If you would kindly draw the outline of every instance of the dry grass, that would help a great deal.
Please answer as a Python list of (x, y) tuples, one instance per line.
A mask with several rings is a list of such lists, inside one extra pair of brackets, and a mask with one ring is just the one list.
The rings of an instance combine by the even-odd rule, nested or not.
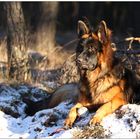
[[(67, 49), (66, 50), (63, 46), (57, 45), (54, 39), (53, 35), (49, 35), (45, 33), (39, 31), (32, 35), (31, 35), (30, 39), (30, 43), (29, 47), (30, 47), (28, 50), (29, 52), (34, 51), (41, 55), (43, 58), (42, 60), (37, 62), (37, 59), (36, 61), (36, 65), (35, 62), (33, 67), (32, 65), (32, 68), (35, 67), (41, 70), (55, 69), (60, 68), (65, 61), (72, 53), (72, 52)], [(42, 30), (44, 31), (48, 30), (46, 29)]]
[(4, 37), (0, 39), (0, 80), (6, 79), (7, 77), (7, 66), (8, 68), (7, 59), (8, 59), (7, 54), (6, 39), (6, 37)]
[[(45, 43), (47, 40), (42, 41), (44, 42), (34, 42), (34, 40), (32, 39), (29, 45), (28, 51), (27, 52), (29, 55), (29, 59), (30, 69), (37, 71), (39, 71), (39, 74), (36, 76), (34, 77), (37, 77), (35, 81), (35, 82), (40, 81), (40, 76), (41, 70), (43, 75), (44, 75), (45, 71), (52, 70), (56, 70), (62, 67), (62, 65), (65, 61), (71, 54), (71, 52), (69, 51), (64, 50), (62, 46), (53, 46), (54, 44), (48, 49)], [(0, 39), (0, 81), (6, 80), (4, 81), (7, 82), (8, 74), (8, 68), (7, 49), (6, 36), (4, 39), (4, 37)], [(28, 81), (32, 83), (34, 82), (31, 75), (33, 75), (32, 72), (33, 71), (30, 71), (31, 73), (28, 74)], [(33, 39), (35, 36), (34, 34)]]
[(62, 65), (67, 59), (71, 54), (69, 52), (65, 51), (64, 51), (62, 47), (56, 47), (55, 49), (49, 52), (48, 51), (47, 57), (49, 61), (48, 66), (49, 69), (56, 69), (61, 67)]
[(71, 46), (68, 45), (64, 46), (60, 46), (55, 43), (55, 41), (48, 41), (48, 36), (42, 37), (41, 39), (41, 36), (45, 36), (43, 35), (45, 34), (38, 32), (37, 33), (32, 35), (30, 41), (30, 48), (28, 48), (29, 57), (29, 61), (31, 70), (29, 75), (28, 76), (29, 81), (33, 82), (37, 82), (42, 80), (44, 79), (48, 79), (46, 76), (49, 74), (44, 74), (49, 71), (51, 72), (56, 71), (62, 68), (64, 63), (73, 53), (73, 49), (72, 50), (68, 48), (74, 48), (73, 46), (75, 46), (70, 44)]
[(78, 139), (90, 139), (99, 138), (97, 139), (109, 138), (109, 136), (105, 135), (105, 133), (103, 127), (100, 125), (97, 125), (93, 126), (85, 126), (84, 128), (75, 130), (73, 133), (73, 138)]
[(0, 40), (0, 62), (7, 62), (7, 50), (6, 47), (7, 49), (6, 42), (6, 37), (5, 37), (1, 39)]

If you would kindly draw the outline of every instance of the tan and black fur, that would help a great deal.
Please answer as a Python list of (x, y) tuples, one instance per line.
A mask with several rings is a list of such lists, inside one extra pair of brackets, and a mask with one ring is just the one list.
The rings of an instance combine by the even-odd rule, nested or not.
[(78, 23), (78, 29), (79, 43), (77, 47), (76, 54), (77, 54), (76, 59), (77, 65), (79, 69), (80, 75), (80, 94), (77, 101), (76, 106), (72, 107), (65, 121), (65, 126), (71, 127), (75, 121), (77, 117), (77, 110), (82, 107), (86, 107), (91, 110), (94, 110), (94, 108), (97, 108), (96, 114), (92, 117), (89, 123), (92, 124), (100, 123), (103, 118), (109, 114), (113, 113), (117, 109), (121, 106), (126, 104), (132, 99), (134, 95), (134, 91), (136, 83), (135, 77), (132, 72), (125, 68), (121, 63), (119, 59), (115, 57), (114, 52), (112, 49), (111, 44), (112, 43), (111, 38), (112, 33), (108, 28), (105, 21), (101, 21), (98, 27), (95, 31), (91, 28), (89, 22), (80, 20)]

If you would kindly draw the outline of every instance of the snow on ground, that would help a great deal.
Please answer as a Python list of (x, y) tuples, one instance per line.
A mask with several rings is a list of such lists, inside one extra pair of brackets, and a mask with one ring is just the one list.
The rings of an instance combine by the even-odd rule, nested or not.
[(120, 110), (119, 109), (117, 114), (117, 112), (113, 114), (112, 114), (107, 117), (103, 119), (103, 125), (105, 130), (106, 128), (106, 130), (111, 132), (111, 138), (140, 138), (140, 105), (133, 104), (130, 104), (122, 106)]
[[(66, 117), (67, 112), (71, 105), (68, 106), (67, 103), (63, 103), (58, 106), (52, 109), (43, 110), (38, 112), (33, 116), (31, 117), (29, 116), (24, 118), (20, 117), (18, 118), (14, 118), (9, 115), (4, 114), (1, 110), (0, 113), (0, 138), (49, 138), (54, 138), (61, 137), (60, 134), (52, 135), (54, 136), (49, 136), (49, 134), (53, 133), (55, 129), (61, 128), (64, 122), (63, 116)], [(61, 134), (63, 133), (62, 131)]]
[[(72, 129), (65, 130), (61, 129), (63, 127), (64, 121), (68, 113), (68, 112), (73, 105), (73, 104), (69, 102), (71, 101), (63, 102), (56, 107), (51, 109), (45, 109), (36, 113), (34, 116), (27, 116), (24, 112), (25, 106), (26, 106), (21, 100), (20, 104), (19, 102), (22, 96), (26, 94), (30, 91), (31, 95), (30, 95), (33, 100), (37, 98), (41, 99), (41, 97), (38, 92), (40, 92), (43, 98), (45, 96), (43, 92), (36, 88), (30, 89), (28, 87), (24, 86), (19, 87), (15, 89), (11, 87), (5, 86), (1, 86), (0, 90), (0, 107), (5, 107), (5, 106), (13, 108), (13, 110), (19, 112), (20, 115), (16, 118), (6, 114), (2, 111), (0, 111), (0, 138), (74, 138), (73, 133), (80, 130), (82, 134), (82, 128), (88, 125), (90, 118), (95, 114), (87, 112), (83, 115), (77, 119)], [(110, 138), (140, 138), (140, 105), (133, 104), (129, 104), (123, 106), (117, 111), (114, 113), (109, 115), (103, 119), (102, 124), (105, 131), (105, 134)], [(13, 101), (15, 101), (19, 103), (15, 105), (17, 106), (12, 105)], [(57, 133), (53, 132), (57, 131)]]

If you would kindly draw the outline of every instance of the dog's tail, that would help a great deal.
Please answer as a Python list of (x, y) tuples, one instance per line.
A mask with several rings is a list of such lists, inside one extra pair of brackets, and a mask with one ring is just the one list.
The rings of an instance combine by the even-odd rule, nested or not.
[(31, 100), (32, 99), (27, 98), (23, 98), (23, 102), (27, 104), (25, 105), (27, 105), (25, 109), (25, 113), (30, 116), (32, 116), (37, 112), (40, 110), (47, 109), (49, 106), (48, 107), (49, 103), (50, 99), (51, 101), (52, 95), (49, 96), (49, 97), (42, 100), (36, 102)]
[(33, 115), (37, 112), (41, 110), (46, 109), (52, 108), (56, 106), (60, 103), (64, 101), (71, 100), (74, 104), (77, 101), (79, 92), (79, 89), (77, 84), (67, 84), (65, 85), (64, 85), (57, 90), (53, 93), (51, 93), (49, 97), (39, 101), (35, 102), (29, 99), (25, 98), (23, 100), (27, 105), (26, 110), (25, 108), (25, 113), (28, 115), (32, 116)]

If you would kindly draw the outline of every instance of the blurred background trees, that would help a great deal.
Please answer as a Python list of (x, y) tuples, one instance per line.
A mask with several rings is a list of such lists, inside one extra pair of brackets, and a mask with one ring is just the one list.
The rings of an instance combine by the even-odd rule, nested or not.
[[(139, 26), (140, 2), (21, 2), (26, 22), (30, 28), (30, 31), (35, 32), (38, 30), (43, 30), (41, 29), (42, 27), (44, 32), (44, 25), (50, 31), (49, 24), (52, 24), (53, 27), (54, 25), (55, 24), (50, 22), (54, 21), (56, 25), (56, 31), (66, 32), (68, 30), (73, 31), (71, 30), (75, 31), (76, 29), (77, 20), (81, 18), (82, 16), (86, 16), (91, 21), (94, 26), (97, 25), (98, 22), (103, 19), (108, 23), (110, 27), (115, 33), (122, 32), (125, 34), (132, 33), (132, 34), (136, 34), (140, 31)], [(5, 2), (0, 2), (0, 16), (1, 20), (0, 25), (0, 29), (2, 29), (6, 28), (5, 21), (5, 15), (3, 10), (3, 6)]]
[[(140, 32), (140, 28), (139, 25), (140, 21), (139, 17), (140, 13), (140, 2), (75, 2), (52, 2), (0, 2), (0, 53), (0, 61), (3, 62), (3, 61), (8, 62), (9, 70), (9, 75), (11, 78), (15, 77), (15, 79), (22, 77), (21, 79), (26, 79), (25, 73), (28, 71), (28, 64), (27, 59), (29, 50), (34, 50), (38, 52), (43, 56), (38, 56), (39, 59), (44, 60), (44, 57), (46, 55), (51, 57), (52, 61), (57, 61), (62, 57), (63, 61), (67, 58), (65, 54), (63, 58), (61, 53), (57, 54), (52, 53), (56, 47), (60, 46), (69, 52), (69, 47), (63, 47), (63, 45), (71, 40), (76, 39), (77, 21), (85, 16), (89, 19), (94, 27), (102, 20), (105, 20), (112, 31), (113, 29), (113, 34), (119, 36), (126, 36), (124, 37), (133, 36), (139, 36)], [(4, 50), (8, 51), (7, 56), (8, 60), (4, 60), (5, 58), (3, 54)], [(7, 44), (2, 43), (6, 39)], [(55, 59), (56, 60), (52, 59), (55, 54)], [(57, 49), (61, 52), (63, 50)], [(45, 65), (44, 61), (43, 62), (42, 65)], [(76, 45), (72, 45), (73, 48)]]
[(55, 42), (56, 26), (57, 17), (58, 9), (58, 2), (42, 2), (40, 5), (40, 17), (37, 28), (37, 46), (41, 46), (36, 48), (40, 49), (37, 51), (41, 51), (43, 50), (45, 52), (51, 52), (55, 46), (55, 44), (56, 40)]
[(13, 79), (23, 81), (27, 79), (28, 67), (28, 56), (27, 52), (28, 42), (28, 36), (25, 22), (22, 8), (20, 2), (6, 2), (4, 5), (6, 16), (6, 21), (7, 29), (6, 27), (7, 33), (6, 31), (7, 37), (7, 46), (8, 64), (8, 75), (10, 79)]

